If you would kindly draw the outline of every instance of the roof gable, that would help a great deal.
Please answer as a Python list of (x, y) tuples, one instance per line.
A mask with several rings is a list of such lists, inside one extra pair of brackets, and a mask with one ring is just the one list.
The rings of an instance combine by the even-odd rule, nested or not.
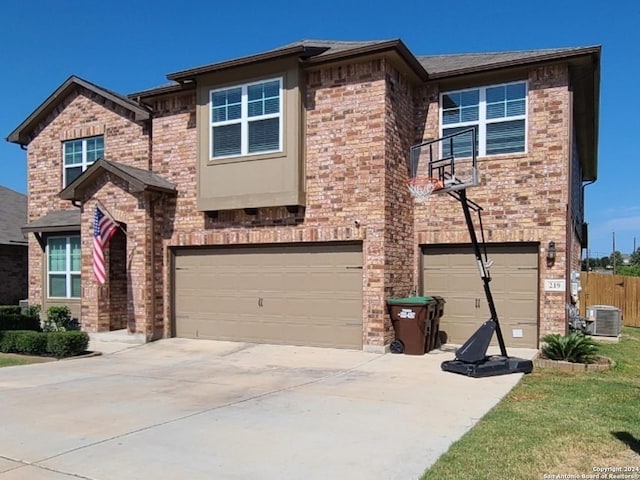
[(156, 173), (104, 159), (99, 159), (69, 185), (60, 192), (59, 196), (64, 200), (81, 201), (83, 192), (92, 186), (98, 176), (105, 172), (108, 172), (123, 180), (129, 184), (131, 192), (136, 193), (147, 191), (154, 191), (174, 194), (176, 191), (175, 185)]
[(84, 88), (118, 105), (131, 112), (134, 116), (134, 121), (142, 121), (147, 120), (150, 116), (150, 112), (139, 104), (121, 95), (101, 87), (75, 76), (71, 76), (61, 85), (6, 138), (7, 141), (23, 145), (28, 145), (32, 139), (31, 134), (40, 122), (56, 109), (61, 102), (71, 93), (79, 88)]

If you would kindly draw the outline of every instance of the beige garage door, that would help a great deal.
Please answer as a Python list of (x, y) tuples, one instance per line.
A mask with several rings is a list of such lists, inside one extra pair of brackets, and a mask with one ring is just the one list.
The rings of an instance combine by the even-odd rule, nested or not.
[(175, 251), (174, 268), (175, 332), (178, 337), (347, 348), (362, 349), (362, 251), (360, 245), (298, 245), (292, 246), (202, 249), (180, 249)]
[[(423, 290), (426, 295), (440, 295), (446, 299), (444, 314), (441, 319), (440, 328), (447, 335), (447, 342), (455, 344), (463, 344), (490, 315), (481, 278), (471, 246), (424, 246), (423, 251)], [(538, 247), (534, 245), (515, 245), (513, 246), (490, 246), (487, 250), (489, 258), (494, 262), (490, 270), (492, 280), (490, 284), (506, 346), (537, 348), (538, 336)], [(494, 334), (493, 344), (497, 344)]]

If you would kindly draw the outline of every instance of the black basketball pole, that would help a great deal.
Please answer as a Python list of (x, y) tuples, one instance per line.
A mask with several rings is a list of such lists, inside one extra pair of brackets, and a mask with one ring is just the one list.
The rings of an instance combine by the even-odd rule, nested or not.
[(491, 278), (486, 265), (483, 259), (472, 218), (466, 193), (466, 189), (462, 189), (457, 192), (457, 199), (461, 202), (472, 245), (482, 280), (485, 294), (489, 309), (491, 318), (495, 323), (495, 329), (502, 357), (507, 357), (507, 352), (500, 326), (498, 316), (490, 287)]

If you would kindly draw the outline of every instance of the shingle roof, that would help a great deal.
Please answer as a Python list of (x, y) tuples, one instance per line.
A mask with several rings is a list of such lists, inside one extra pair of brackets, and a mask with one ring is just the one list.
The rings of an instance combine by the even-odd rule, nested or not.
[(103, 159), (99, 159), (62, 191), (61, 190), (59, 197), (65, 200), (81, 200), (82, 193), (87, 187), (91, 186), (97, 177), (104, 171), (109, 172), (125, 181), (129, 184), (131, 192), (139, 192), (149, 190), (167, 193), (175, 193), (176, 189), (175, 185), (168, 181), (163, 177), (151, 171), (142, 169)]
[(578, 54), (595, 47), (574, 47), (570, 48), (546, 49), (523, 51), (479, 53), (445, 55), (427, 56), (417, 56), (418, 60), (427, 71), (431, 78), (482, 70), (546, 60)]
[(124, 96), (94, 84), (76, 76), (71, 76), (64, 82), (35, 110), (17, 127), (10, 133), (6, 139), (7, 141), (23, 145), (27, 145), (31, 140), (31, 134), (38, 124), (50, 114), (71, 92), (80, 87), (84, 88), (113, 102), (132, 112), (136, 121), (141, 121), (149, 118), (150, 112), (144, 107), (132, 100)]
[(345, 57), (393, 49), (397, 51), (420, 74), (426, 75), (422, 67), (400, 39), (393, 39), (389, 40), (359, 41), (302, 40), (256, 54), (201, 66), (168, 74), (167, 78), (178, 82), (190, 80), (199, 75), (224, 69), (294, 55), (311, 62), (325, 61), (329, 59)]
[(297, 46), (311, 47), (325, 50), (313, 56), (315, 57), (319, 57), (337, 53), (342, 53), (361, 49), (364, 47), (371, 47), (397, 41), (397, 39), (391, 39), (367, 41), (349, 41), (327, 40), (303, 39), (274, 49), (271, 51), (276, 51)]
[(27, 196), (0, 185), (0, 244), (26, 244), (27, 240), (20, 230), (27, 220)]
[(72, 231), (80, 229), (81, 217), (81, 213), (79, 207), (72, 210), (62, 210), (50, 212), (22, 227), (22, 232), (42, 232), (65, 231)]

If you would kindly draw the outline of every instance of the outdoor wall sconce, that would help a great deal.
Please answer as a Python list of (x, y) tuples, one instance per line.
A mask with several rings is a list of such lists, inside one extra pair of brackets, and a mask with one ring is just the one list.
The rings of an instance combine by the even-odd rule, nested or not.
[(555, 243), (556, 242), (550, 241), (548, 245), (546, 260), (547, 263), (547, 267), (551, 267), (555, 264), (556, 254), (556, 248)]

